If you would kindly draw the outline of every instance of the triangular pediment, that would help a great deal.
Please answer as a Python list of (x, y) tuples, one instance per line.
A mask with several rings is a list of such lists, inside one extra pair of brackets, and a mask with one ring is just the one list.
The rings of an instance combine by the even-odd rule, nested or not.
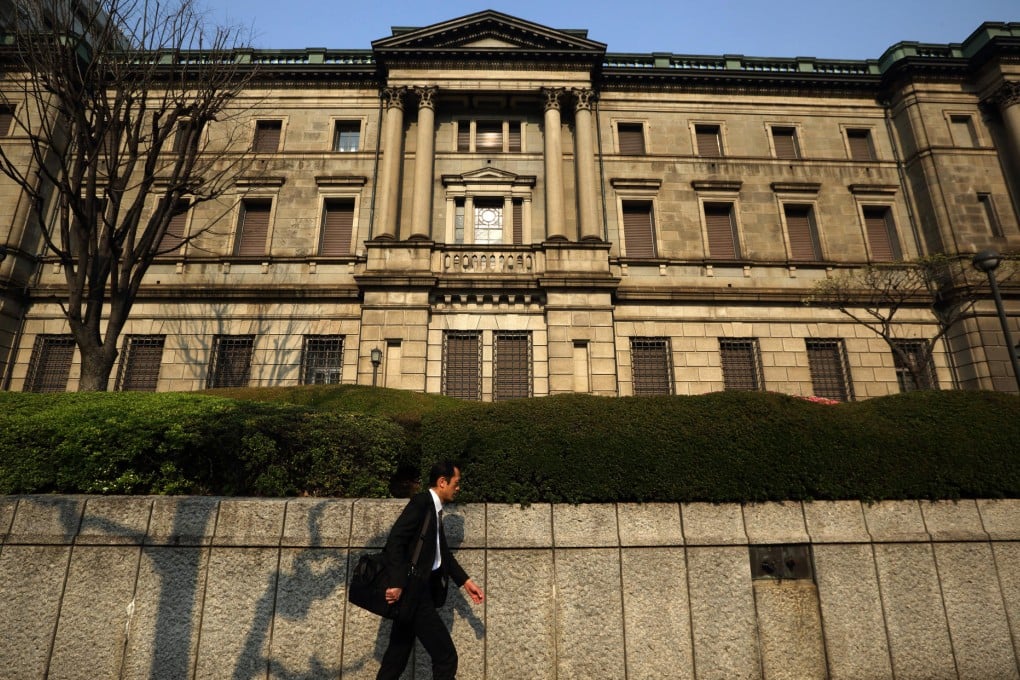
[(519, 175), (513, 172), (488, 166), (468, 171), (458, 175), (444, 175), (442, 179), (444, 186), (471, 185), (490, 185), (495, 184), (519, 186), (534, 186), (536, 178), (532, 176)]
[(487, 10), (423, 28), (394, 28), (392, 36), (374, 41), (372, 45), (375, 52), (439, 51), (462, 50), (466, 52), (515, 50), (561, 52), (603, 54), (606, 48), (605, 44), (588, 40), (586, 30), (563, 30), (553, 29), (491, 10)]

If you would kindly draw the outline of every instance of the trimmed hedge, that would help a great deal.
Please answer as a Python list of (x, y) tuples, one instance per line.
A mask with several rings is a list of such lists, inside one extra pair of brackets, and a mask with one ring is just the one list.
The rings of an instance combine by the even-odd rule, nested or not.
[(395, 467), (394, 462), (407, 443), (400, 427), (385, 418), (362, 414), (323, 412), (292, 405), (239, 401), (195, 394), (149, 394), (113, 393), (45, 395), (0, 393), (0, 494), (27, 493), (167, 493), (171, 494), (383, 496)]
[(493, 404), (474, 404), (455, 413), (432, 413), (423, 422), (423, 464), (448, 455), (463, 462), (462, 501), (533, 502), (687, 501), (748, 502), (771, 500), (1020, 497), (1020, 397), (990, 392), (935, 391), (907, 394), (831, 406), (773, 393), (724, 392), (692, 397), (608, 398), (568, 395)]

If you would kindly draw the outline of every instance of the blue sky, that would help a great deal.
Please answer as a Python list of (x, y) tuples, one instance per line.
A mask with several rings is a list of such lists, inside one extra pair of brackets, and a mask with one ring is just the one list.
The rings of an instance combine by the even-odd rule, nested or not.
[[(417, 0), (326, 2), (320, 0), (200, 0), (208, 9), (211, 22), (244, 25), (252, 30), (254, 47), (276, 49), (315, 47), (368, 49), (372, 40), (389, 36), (391, 26), (424, 26), (489, 8), (554, 28), (585, 28), (590, 39), (606, 43), (610, 52), (665, 52), (688, 54), (794, 57), (799, 56), (853, 59), (877, 58), (892, 44), (902, 41), (945, 43), (961, 42), (984, 21), (1020, 21), (1020, 0), (821, 0), (793, 2), (789, 0), (711, 0), (703, 2), (632, 0), (623, 3), (594, 0), (584, 2), (524, 0), (507, 3), (448, 0), (440, 3)], [(640, 20), (620, 20), (620, 7)]]

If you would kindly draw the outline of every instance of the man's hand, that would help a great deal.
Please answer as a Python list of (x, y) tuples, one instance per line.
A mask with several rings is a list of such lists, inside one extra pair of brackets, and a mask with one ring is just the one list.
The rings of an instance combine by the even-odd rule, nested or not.
[(388, 604), (393, 604), (397, 602), (400, 598), (402, 594), (402, 588), (390, 588), (385, 591), (385, 599)]
[(481, 588), (476, 585), (473, 581), (469, 579), (464, 583), (464, 587), (471, 599), (476, 604), (481, 603), (484, 599), (484, 594)]

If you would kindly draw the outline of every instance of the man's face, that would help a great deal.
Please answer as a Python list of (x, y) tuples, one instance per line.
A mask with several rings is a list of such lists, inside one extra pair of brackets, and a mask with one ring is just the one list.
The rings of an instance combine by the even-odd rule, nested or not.
[(449, 478), (445, 477), (440, 477), (437, 481), (435, 490), (441, 501), (445, 504), (453, 501), (455, 497), (460, 490), (460, 469), (455, 467), (453, 476)]

